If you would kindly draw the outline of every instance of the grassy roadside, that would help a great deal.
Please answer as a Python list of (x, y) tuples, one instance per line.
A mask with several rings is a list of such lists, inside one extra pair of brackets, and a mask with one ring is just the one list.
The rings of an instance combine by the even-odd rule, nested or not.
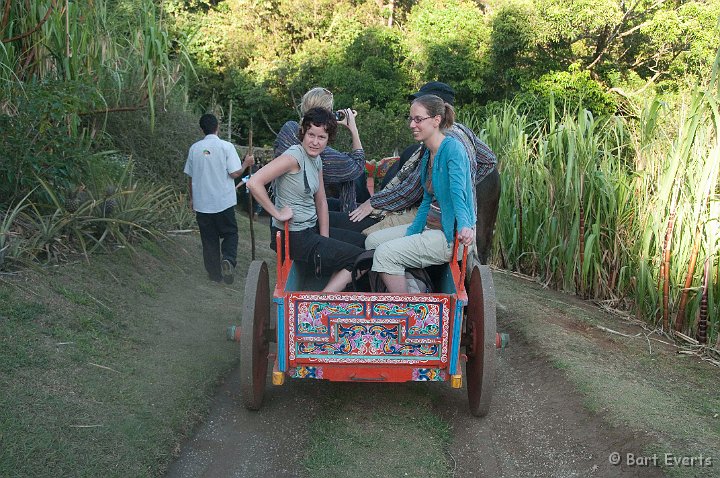
[[(170, 242), (141, 244), (137, 256), (121, 250), (109, 256), (93, 256), (89, 263), (81, 262), (60, 267), (24, 272), (16, 276), (3, 276), (0, 281), (0, 476), (155, 476), (162, 473), (185, 436), (202, 417), (220, 377), (237, 364), (237, 345), (225, 341), (225, 327), (238, 321), (250, 248), (248, 235), (241, 232), (237, 281), (231, 286), (214, 284), (205, 279), (198, 238), (179, 237)], [(257, 227), (258, 254), (268, 256), (266, 227)], [(239, 217), (241, 231), (247, 229), (247, 219)]]
[[(173, 243), (144, 243), (136, 257), (122, 250), (110, 256), (93, 256), (92, 261), (0, 278), (0, 476), (156, 476), (162, 473), (186, 435), (203, 417), (218, 382), (237, 363), (238, 345), (224, 340), (225, 325), (237, 322), (249, 252), (247, 220), (239, 216), (241, 235), (238, 281), (230, 287), (205, 281), (198, 238), (180, 237)], [(614, 423), (651, 433), (657, 444), (649, 453), (720, 457), (720, 398), (717, 393), (720, 371), (693, 358), (676, 356), (673, 350), (643, 337), (629, 338), (600, 331), (597, 324), (632, 335), (639, 331), (572, 297), (541, 289), (535, 284), (498, 272), (494, 273), (499, 302), (513, 308), (513, 321), (499, 327), (527, 340), (534, 349), (547, 356), (586, 397), (586, 406)], [(309, 475), (355, 476), (360, 469), (375, 476), (446, 476), (451, 468), (446, 454), (453, 435), (451, 425), (435, 413), (441, 396), (437, 388), (421, 384), (390, 388), (368, 384), (336, 384), (332, 393), (322, 393), (317, 413), (308, 425), (309, 441), (301, 465)], [(257, 252), (272, 264), (265, 225), (256, 225)], [(708, 469), (667, 469), (677, 476), (713, 476), (719, 466)], [(368, 463), (377, 464), (377, 470), (368, 470)]]
[(383, 477), (443, 477), (448, 476), (449, 465), (446, 453), (451, 442), (451, 426), (434, 412), (433, 408), (438, 399), (436, 388), (430, 389), (427, 384), (418, 383), (405, 387), (389, 387), (385, 384), (362, 384), (348, 383), (333, 387), (333, 392), (323, 396), (319, 412), (310, 425), (310, 443), (305, 453), (304, 465), (309, 476), (355, 477), (360, 469), (366, 476)]
[[(720, 369), (692, 356), (678, 355), (676, 349), (655, 339), (668, 340), (656, 335), (645, 336), (646, 331), (570, 296), (543, 289), (537, 284), (497, 271), (494, 275), (499, 304), (512, 305), (514, 317), (523, 319), (500, 325), (519, 335), (560, 369), (583, 395), (588, 409), (603, 416), (613, 425), (626, 426), (654, 437), (655, 445), (645, 451), (649, 457), (656, 453), (662, 462), (666, 453), (679, 457), (712, 457), (713, 467), (663, 467), (668, 476), (717, 476), (720, 463)], [(604, 327), (628, 336), (604, 331), (598, 327)], [(524, 301), (514, 300), (521, 295)]]

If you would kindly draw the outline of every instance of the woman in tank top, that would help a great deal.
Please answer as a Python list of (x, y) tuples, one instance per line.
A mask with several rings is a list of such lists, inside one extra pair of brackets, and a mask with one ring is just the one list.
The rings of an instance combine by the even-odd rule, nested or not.
[[(300, 126), (299, 137), (301, 144), (292, 146), (261, 169), (248, 180), (247, 187), (258, 202), (272, 217), (271, 247), (276, 248), (275, 231), (283, 229), (285, 221), (289, 221), (291, 259), (308, 264), (317, 275), (326, 274), (332, 275), (323, 291), (342, 291), (351, 281), (351, 272), (357, 256), (364, 251), (363, 245), (365, 237), (361, 234), (330, 227), (320, 154), (335, 137), (337, 126), (333, 113), (322, 108), (312, 108), (305, 113)], [(264, 186), (274, 180), (274, 202), (270, 198)]]

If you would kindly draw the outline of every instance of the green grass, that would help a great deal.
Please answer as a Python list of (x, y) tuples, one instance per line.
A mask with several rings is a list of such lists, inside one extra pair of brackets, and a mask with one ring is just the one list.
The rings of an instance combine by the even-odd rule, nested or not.
[(153, 298), (157, 298), (157, 291), (155, 285), (145, 280), (141, 280), (138, 284), (138, 289), (143, 293), (149, 297)]
[[(238, 362), (237, 344), (225, 340), (225, 326), (238, 322), (246, 260), (241, 261), (237, 282), (231, 287), (208, 283), (202, 266), (199, 239), (179, 238), (175, 243), (166, 242), (136, 248), (138, 256), (122, 249), (113, 254), (93, 256), (86, 262), (0, 278), (0, 476), (146, 477), (162, 475), (182, 440), (205, 415), (219, 380)], [(241, 235), (240, 251), (249, 250), (247, 235)], [(272, 256), (266, 247), (258, 247), (260, 255)], [(257, 242), (267, 241), (264, 227)], [(238, 218), (242, 228), (248, 221)]]
[[(423, 476), (434, 477), (448, 476), (449, 466), (445, 453), (450, 443), (450, 425), (439, 418), (432, 408), (432, 393), (428, 393), (429, 384), (388, 385), (348, 384), (335, 390), (334, 395), (325, 397), (320, 412), (310, 425), (310, 444), (306, 452), (304, 464), (310, 476), (356, 476), (360, 473), (368, 476), (385, 477)], [(381, 402), (382, 407), (372, 405)]]

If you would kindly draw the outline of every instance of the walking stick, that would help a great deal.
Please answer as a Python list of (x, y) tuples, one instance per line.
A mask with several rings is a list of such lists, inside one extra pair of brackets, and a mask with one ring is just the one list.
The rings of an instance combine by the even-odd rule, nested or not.
[[(251, 243), (251, 259), (255, 261), (255, 249), (254, 226), (254, 217), (253, 198), (251, 192), (247, 191), (248, 202), (249, 224)], [(253, 154), (253, 134), (252, 117), (250, 123), (250, 127), (248, 139), (248, 154)], [(252, 174), (252, 165), (250, 168), (250, 174)]]

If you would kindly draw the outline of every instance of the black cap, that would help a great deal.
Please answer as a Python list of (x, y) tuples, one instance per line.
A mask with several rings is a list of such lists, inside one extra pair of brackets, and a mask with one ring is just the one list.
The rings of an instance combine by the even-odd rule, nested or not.
[(453, 105), (455, 92), (449, 85), (441, 82), (429, 82), (422, 86), (418, 92), (413, 94), (408, 95), (408, 100), (411, 101), (425, 95), (436, 95), (451, 105)]

